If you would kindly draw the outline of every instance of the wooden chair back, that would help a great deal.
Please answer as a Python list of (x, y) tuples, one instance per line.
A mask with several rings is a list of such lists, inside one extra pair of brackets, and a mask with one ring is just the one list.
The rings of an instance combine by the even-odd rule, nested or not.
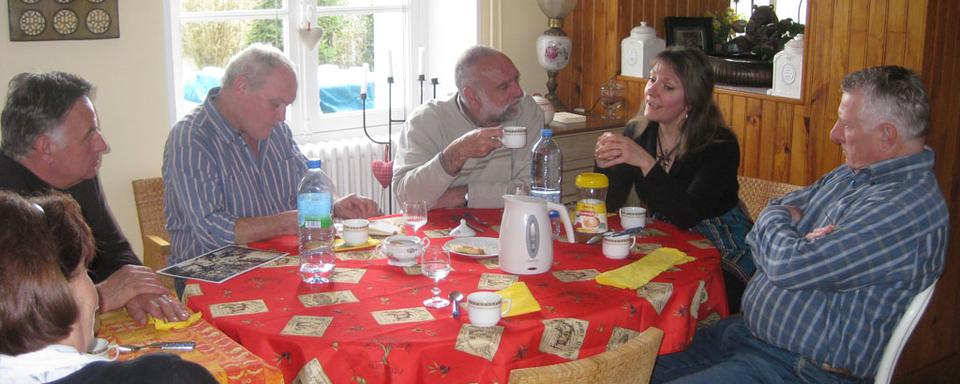
[(625, 343), (613, 349), (580, 360), (540, 367), (515, 369), (510, 372), (509, 383), (514, 384), (603, 383), (648, 383), (651, 375), (663, 335), (663, 330), (651, 327), (644, 332)]
[[(163, 210), (164, 186), (162, 177), (141, 179), (132, 181), (134, 196), (143, 245), (143, 261), (145, 265), (155, 270), (161, 269), (167, 266), (167, 261), (170, 251), (169, 235), (165, 228), (166, 222)], [(165, 284), (172, 288), (172, 279), (164, 279)]]
[(772, 181), (743, 176), (738, 176), (739, 186), (739, 198), (745, 205), (752, 221), (756, 221), (759, 214), (767, 205), (769, 200), (773, 198), (778, 198), (798, 189), (802, 188), (802, 186)]

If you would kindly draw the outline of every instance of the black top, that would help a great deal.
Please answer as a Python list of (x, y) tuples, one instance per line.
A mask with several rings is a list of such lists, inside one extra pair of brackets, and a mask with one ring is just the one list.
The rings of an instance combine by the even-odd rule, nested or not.
[(195, 363), (183, 360), (178, 356), (166, 353), (146, 354), (134, 360), (119, 362), (96, 362), (88, 364), (79, 370), (58, 380), (49, 383), (54, 384), (87, 384), (136, 383), (140, 384), (163, 383), (179, 384), (196, 383), (217, 383), (214, 377), (203, 367)]
[[(668, 174), (657, 162), (645, 177), (639, 168), (625, 163), (597, 171), (605, 174), (611, 179), (606, 201), (609, 212), (620, 208), (627, 200), (631, 185), (635, 187), (638, 196), (652, 213), (683, 229), (688, 229), (704, 219), (719, 216), (730, 210), (739, 203), (737, 174), (739, 165), (739, 148), (735, 134), (725, 128), (720, 128), (714, 141), (696, 153), (686, 153), (676, 159)], [(659, 124), (651, 122), (644, 131), (635, 141), (650, 154), (656, 154)], [(633, 132), (629, 125), (624, 134)]]
[[(119, 227), (106, 202), (99, 179), (95, 177), (89, 180), (85, 180), (62, 192), (68, 193), (79, 203), (86, 223), (90, 226), (96, 241), (97, 253), (89, 268), (91, 277), (95, 283), (100, 283), (125, 264), (141, 265), (139, 258), (135, 255), (129, 243)], [(25, 196), (41, 194), (54, 188), (40, 179), (20, 163), (4, 154), (0, 153), (0, 189), (14, 191)]]

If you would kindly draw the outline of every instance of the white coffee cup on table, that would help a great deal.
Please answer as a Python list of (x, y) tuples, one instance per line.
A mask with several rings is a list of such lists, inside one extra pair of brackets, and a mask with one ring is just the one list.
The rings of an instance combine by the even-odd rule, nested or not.
[(365, 219), (350, 219), (342, 221), (342, 237), (346, 245), (350, 246), (354, 246), (366, 244), (369, 238), (369, 220)]
[(646, 222), (646, 209), (642, 207), (630, 206), (620, 208), (619, 213), (621, 225), (624, 229), (628, 229), (640, 227), (644, 227)]
[(501, 141), (506, 148), (516, 149), (525, 147), (526, 143), (527, 127), (523, 126), (506, 126), (502, 128), (503, 134)]
[(603, 237), (602, 244), (602, 251), (605, 257), (612, 259), (623, 259), (627, 257), (636, 241), (635, 237), (631, 235), (612, 236), (608, 235)]
[(511, 300), (508, 298), (504, 298), (499, 294), (495, 292), (483, 291), (478, 291), (472, 293), (467, 296), (466, 308), (468, 312), (468, 317), (472, 325), (480, 327), (490, 327), (494, 326), (499, 322), (501, 318), (509, 312), (511, 308)]

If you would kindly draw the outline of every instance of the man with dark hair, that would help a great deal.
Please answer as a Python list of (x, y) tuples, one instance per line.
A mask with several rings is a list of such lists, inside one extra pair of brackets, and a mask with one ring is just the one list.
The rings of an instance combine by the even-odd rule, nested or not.
[(11, 190), (23, 195), (38, 194), (53, 189), (68, 193), (81, 205), (84, 218), (93, 231), (97, 246), (97, 253), (90, 267), (91, 277), (96, 284), (100, 300), (101, 310), (108, 311), (125, 307), (133, 318), (142, 324), (147, 320), (146, 314), (173, 321), (185, 320), (189, 314), (181, 304), (169, 299), (163, 294), (168, 292), (151, 269), (143, 266), (117, 224), (107, 204), (97, 174), (102, 154), (109, 148), (101, 134), (95, 109), (90, 99), (91, 84), (76, 76), (58, 71), (41, 74), (21, 73), (11, 80), (7, 99), (0, 120), (2, 127), (2, 141), (0, 145), (0, 189)]
[[(476, 46), (467, 50), (458, 60), (455, 71), (456, 94), (445, 100), (434, 100), (422, 105), (412, 112), (399, 138), (394, 166), (393, 187), (399, 201), (424, 200), (432, 208), (467, 206), (479, 208), (503, 207), (502, 196), (513, 182), (530, 182), (530, 149), (539, 137), (544, 124), (544, 114), (530, 96), (526, 96), (518, 84), (519, 72), (509, 58), (501, 52), (489, 47)], [(526, 126), (526, 148), (514, 150), (503, 148), (500, 139), (503, 135), (503, 126)]]
[(878, 370), (879, 362), (895, 326), (913, 297), (935, 282), (942, 272), (948, 237), (948, 213), (933, 170), (934, 153), (923, 144), (928, 130), (930, 109), (927, 95), (917, 74), (897, 65), (863, 69), (844, 77), (837, 122), (830, 131), (830, 139), (841, 146), (846, 162), (810, 186), (770, 202), (747, 237), (758, 269), (743, 295), (743, 316), (733, 316), (698, 331), (688, 350), (659, 358), (654, 374), (653, 382), (713, 383), (732, 382), (847, 382), (872, 381)]

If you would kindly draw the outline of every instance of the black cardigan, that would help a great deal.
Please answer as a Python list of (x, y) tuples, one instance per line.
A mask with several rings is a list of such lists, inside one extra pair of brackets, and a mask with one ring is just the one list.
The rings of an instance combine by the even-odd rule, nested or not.
[[(96, 283), (103, 281), (122, 266), (128, 264), (141, 265), (139, 258), (135, 255), (129, 243), (119, 227), (107, 204), (98, 177), (81, 182), (63, 192), (72, 196), (79, 204), (86, 223), (90, 226), (96, 241), (96, 255), (89, 267), (91, 278)], [(0, 189), (13, 191), (24, 196), (36, 195), (55, 189), (40, 179), (18, 162), (4, 154), (0, 154)]]
[[(635, 187), (639, 197), (651, 212), (683, 229), (688, 229), (704, 219), (719, 216), (736, 206), (739, 200), (737, 175), (739, 164), (739, 148), (736, 137), (731, 131), (721, 126), (715, 139), (705, 147), (694, 153), (686, 153), (674, 161), (669, 174), (658, 163), (644, 176), (639, 168), (626, 164), (621, 164), (597, 171), (605, 174), (611, 179), (606, 201), (609, 212), (621, 208), (627, 199), (631, 186)], [(635, 141), (651, 154), (656, 154), (659, 124), (651, 122), (644, 131)], [(634, 131), (628, 127), (626, 133)]]

